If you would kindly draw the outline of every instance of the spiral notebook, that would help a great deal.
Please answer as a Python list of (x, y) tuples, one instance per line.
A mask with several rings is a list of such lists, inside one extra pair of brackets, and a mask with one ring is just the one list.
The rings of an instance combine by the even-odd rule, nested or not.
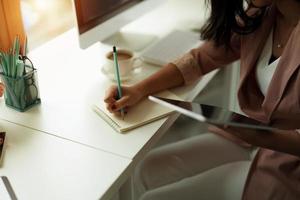
[[(172, 110), (150, 101), (146, 98), (136, 105), (130, 108), (129, 112), (125, 116), (124, 120), (119, 116), (113, 115), (107, 111), (104, 101), (93, 105), (93, 110), (104, 120), (113, 128), (119, 132), (125, 132), (144, 125), (165, 117), (172, 113)], [(166, 91), (156, 94), (156, 96), (167, 98), (177, 99), (179, 100), (181, 99), (169, 91)]]

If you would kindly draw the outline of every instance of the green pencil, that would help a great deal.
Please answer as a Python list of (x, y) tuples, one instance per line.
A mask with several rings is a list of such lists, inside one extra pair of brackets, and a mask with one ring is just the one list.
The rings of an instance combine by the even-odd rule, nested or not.
[[(118, 59), (116, 48), (117, 47), (113, 46), (113, 54), (115, 69), (115, 73), (116, 71), (115, 76), (117, 81), (118, 93), (118, 99), (121, 99), (122, 97), (122, 92), (121, 83), (119, 70)], [(121, 113), (122, 119), (124, 119), (124, 111), (123, 107), (120, 111)]]

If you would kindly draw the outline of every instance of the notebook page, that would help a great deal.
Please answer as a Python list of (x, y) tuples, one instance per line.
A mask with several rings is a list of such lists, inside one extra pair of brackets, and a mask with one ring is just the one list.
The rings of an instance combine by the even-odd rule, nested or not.
[[(94, 110), (108, 123), (119, 132), (124, 132), (151, 122), (162, 118), (170, 114), (172, 111), (171, 109), (164, 107), (151, 101), (146, 98), (136, 105), (130, 108), (129, 108), (128, 112), (125, 116), (124, 120), (119, 116), (114, 115), (110, 113), (106, 110), (104, 101), (99, 103), (94, 106)], [(180, 99), (176, 95), (168, 91), (163, 92), (156, 95), (157, 96), (175, 99)]]

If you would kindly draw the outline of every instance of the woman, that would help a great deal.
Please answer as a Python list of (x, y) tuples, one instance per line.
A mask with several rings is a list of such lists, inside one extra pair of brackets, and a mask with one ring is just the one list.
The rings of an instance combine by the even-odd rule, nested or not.
[[(205, 134), (159, 148), (152, 151), (141, 164), (136, 173), (135, 180), (138, 184), (137, 193), (142, 194), (141, 199), (268, 199), (300, 199), (300, 135), (298, 130), (300, 126), (300, 0), (252, 0), (247, 11), (243, 12), (243, 0), (211, 0), (212, 11), (209, 20), (202, 30), (202, 37), (207, 40), (202, 46), (189, 52), (181, 58), (169, 64), (153, 75), (137, 84), (130, 87), (123, 87), (124, 97), (117, 101), (113, 98), (116, 96), (116, 87), (111, 87), (108, 91), (105, 100), (109, 111), (116, 113), (122, 108), (132, 106), (148, 95), (159, 91), (189, 83), (214, 69), (224, 66), (238, 59), (241, 61), (238, 97), (241, 109), (250, 117), (268, 124), (272, 124), (282, 129), (268, 133), (239, 128), (211, 128), (212, 132), (222, 135)], [(258, 147), (258, 151), (254, 150), (251, 146)]]

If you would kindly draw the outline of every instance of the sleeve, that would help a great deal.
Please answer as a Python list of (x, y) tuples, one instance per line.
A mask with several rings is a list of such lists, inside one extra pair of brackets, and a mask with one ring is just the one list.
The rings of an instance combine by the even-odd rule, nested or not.
[(233, 34), (231, 41), (231, 45), (228, 49), (224, 46), (217, 47), (213, 41), (207, 41), (203, 43), (199, 48), (193, 49), (189, 52), (185, 54), (181, 57), (172, 62), (172, 64), (176, 65), (179, 70), (184, 78), (185, 84), (189, 84), (193, 82), (202, 76), (211, 71), (215, 69), (220, 68), (240, 58), (240, 36)]

